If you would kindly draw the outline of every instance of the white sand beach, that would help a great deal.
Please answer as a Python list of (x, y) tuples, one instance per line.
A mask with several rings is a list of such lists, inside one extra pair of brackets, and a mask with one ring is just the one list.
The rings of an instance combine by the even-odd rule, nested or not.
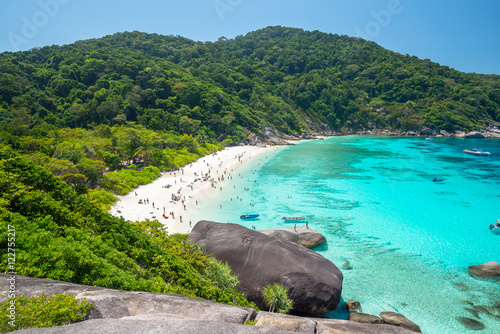
[[(128, 220), (133, 221), (157, 220), (165, 225), (169, 234), (178, 233), (188, 233), (191, 229), (189, 215), (190, 207), (197, 205), (200, 200), (210, 200), (209, 192), (218, 191), (235, 170), (251, 159), (274, 148), (270, 146), (265, 147), (249, 146), (237, 146), (227, 148), (223, 150), (201, 158), (195, 162), (174, 172), (164, 172), (160, 178), (149, 184), (139, 187), (127, 195), (118, 197), (118, 201), (111, 209), (110, 213), (116, 216), (121, 216)], [(196, 225), (196, 221), (192, 221), (192, 226)]]

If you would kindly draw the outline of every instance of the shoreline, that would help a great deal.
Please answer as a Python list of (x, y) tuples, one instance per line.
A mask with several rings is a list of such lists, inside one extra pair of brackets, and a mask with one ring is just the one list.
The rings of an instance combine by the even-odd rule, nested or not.
[(118, 200), (112, 207), (109, 213), (115, 216), (122, 217), (127, 220), (134, 221), (157, 220), (165, 226), (169, 234), (182, 233), (189, 233), (197, 221), (193, 221), (190, 225), (190, 218), (189, 208), (197, 205), (198, 201), (210, 199), (210, 192), (218, 190), (223, 186), (224, 182), (232, 177), (230, 174), (252, 159), (264, 153), (276, 150), (277, 146), (233, 146), (200, 158), (196, 161), (183, 167), (178, 170), (169, 172), (162, 172), (162, 176), (149, 184), (140, 186), (125, 196), (118, 196)]

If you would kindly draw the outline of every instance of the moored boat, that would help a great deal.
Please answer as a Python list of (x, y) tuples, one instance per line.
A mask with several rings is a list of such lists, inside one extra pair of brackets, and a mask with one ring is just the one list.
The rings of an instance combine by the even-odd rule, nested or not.
[(435, 178), (434, 177), (433, 182), (441, 182), (445, 180), (444, 178)]
[(468, 154), (479, 156), (487, 156), (491, 155), (491, 153), (486, 151), (482, 149), (466, 149), (462, 152), (464, 152)]
[(292, 220), (297, 221), (304, 220), (307, 218), (305, 217), (300, 216), (298, 217), (283, 217), (282, 220)]
[(251, 219), (259, 217), (259, 214), (248, 214), (246, 215), (242, 215), (241, 214), (240, 219)]

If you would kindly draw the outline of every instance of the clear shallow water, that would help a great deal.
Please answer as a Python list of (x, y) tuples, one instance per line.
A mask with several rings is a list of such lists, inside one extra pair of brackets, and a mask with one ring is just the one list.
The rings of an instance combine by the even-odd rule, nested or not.
[[(359, 300), (363, 312), (377, 315), (383, 311), (393, 311), (401, 313), (419, 325), (424, 333), (465, 333), (469, 332), (455, 318), (459, 316), (469, 317), (483, 322), (486, 327), (481, 333), (500, 333), (500, 319), (484, 314), (478, 320), (465, 308), (473, 308), (471, 304), (491, 307), (495, 301), (500, 301), (500, 283), (475, 280), (468, 275), (466, 267), (490, 261), (500, 262), (500, 237), (489, 232), (488, 225), (500, 218), (500, 140), (483, 140), (440, 138), (429, 141), (422, 138), (359, 137), (349, 136), (302, 142), (294, 146), (280, 148), (277, 153), (263, 155), (234, 173), (232, 180), (223, 183), (223, 190), (202, 201), (190, 218), (194, 221), (201, 219), (237, 223), (250, 227), (254, 225), (259, 229), (295, 225), (281, 220), (283, 216), (307, 216), (310, 227), (324, 234), (329, 242), (315, 250), (336, 264), (344, 273), (343, 300)], [(483, 148), (492, 153), (492, 157), (475, 157), (461, 152), (465, 148)], [(258, 221), (240, 221), (239, 214), (260, 213)], [(446, 178), (442, 183), (430, 182), (435, 177)], [(341, 269), (348, 264), (353, 269)], [(335, 313), (331, 316), (345, 316)]]

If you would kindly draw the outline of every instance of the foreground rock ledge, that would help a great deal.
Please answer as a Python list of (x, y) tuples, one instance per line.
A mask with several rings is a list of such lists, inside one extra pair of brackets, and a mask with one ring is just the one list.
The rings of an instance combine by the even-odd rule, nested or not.
[(211, 221), (199, 221), (194, 227), (188, 239), (205, 248), (207, 252), (219, 260), (227, 262), (238, 276), (240, 281), (240, 288), (248, 299), (255, 302), (260, 309), (266, 309), (267, 307), (262, 295), (263, 287), (269, 284), (278, 283), (289, 289), (289, 295), (294, 303), (293, 312), (313, 316), (322, 316), (335, 309), (340, 301), (343, 277), (341, 272), (333, 263), (322, 256), (304, 247), (280, 238), (270, 237), (258, 232), (236, 224), (209, 222)]
[[(268, 333), (279, 334), (306, 333), (316, 334), (320, 333), (367, 334), (408, 334), (415, 333), (403, 328), (386, 325), (360, 324), (349, 321), (331, 319), (307, 318), (263, 312), (256, 314), (254, 310), (242, 307), (226, 305), (214, 302), (170, 294), (123, 291), (91, 286), (80, 285), (61, 281), (20, 276), (16, 276), (16, 293), (28, 297), (38, 296), (43, 293), (49, 296), (63, 293), (90, 300), (94, 304), (89, 316), (90, 320), (58, 327), (26, 329), (12, 332), (18, 334), (117, 334), (130, 333), (153, 334), (163, 333), (202, 334), (227, 333)], [(0, 274), (0, 302), (7, 299), (10, 274)], [(242, 325), (245, 319), (258, 320), (256, 326)]]
[(262, 230), (257, 231), (269, 236), (279, 237), (290, 241), (303, 246), (307, 248), (312, 248), (327, 242), (325, 237), (320, 233), (312, 229), (309, 229), (305, 227), (297, 227), (296, 229), (293, 227), (286, 228), (277, 228)]

